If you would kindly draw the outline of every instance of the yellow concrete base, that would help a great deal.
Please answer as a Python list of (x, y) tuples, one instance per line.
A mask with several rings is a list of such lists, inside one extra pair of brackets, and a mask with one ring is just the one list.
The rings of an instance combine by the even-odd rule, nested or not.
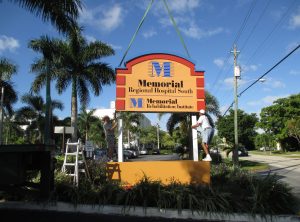
[(107, 163), (107, 174), (109, 179), (112, 180), (118, 181), (124, 184), (134, 185), (138, 182), (145, 176), (152, 180), (160, 180), (164, 184), (168, 184), (173, 181), (177, 181), (183, 183), (203, 183), (210, 184), (210, 163), (208, 162), (187, 160), (181, 160), (179, 161), (156, 161), (134, 162), (111, 162)]

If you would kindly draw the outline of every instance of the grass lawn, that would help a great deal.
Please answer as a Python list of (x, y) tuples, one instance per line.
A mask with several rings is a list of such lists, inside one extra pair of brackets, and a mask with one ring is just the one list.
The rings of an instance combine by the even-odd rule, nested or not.
[(269, 165), (267, 164), (253, 161), (245, 160), (240, 160), (239, 162), (241, 166), (241, 168), (246, 170), (249, 171), (254, 172), (258, 171), (267, 170), (269, 169)]
[(249, 151), (250, 154), (261, 155), (266, 155), (279, 156), (291, 158), (300, 158), (300, 151), (291, 152), (273, 151), (269, 152), (271, 151)]
[[(249, 171), (254, 173), (258, 171), (268, 170), (269, 169), (269, 165), (265, 163), (255, 162), (257, 161), (241, 160), (240, 158), (239, 163), (242, 169)], [(228, 163), (232, 164), (232, 160), (229, 158), (223, 160), (227, 163)]]

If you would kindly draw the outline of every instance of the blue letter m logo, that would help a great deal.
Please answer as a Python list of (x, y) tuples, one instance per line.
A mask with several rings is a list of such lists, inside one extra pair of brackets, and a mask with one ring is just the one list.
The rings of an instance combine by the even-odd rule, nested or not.
[(155, 72), (158, 77), (159, 77), (161, 73), (161, 72), (163, 68), (163, 73), (164, 75), (162, 76), (167, 77), (171, 77), (170, 72), (170, 66), (171, 62), (163, 62), (163, 64), (161, 65), (157, 62), (153, 61), (152, 64), (152, 76), (156, 75), (155, 74)]
[(130, 107), (132, 108), (137, 107), (138, 108), (142, 108), (143, 107), (142, 104), (142, 98), (136, 98), (138, 99), (132, 98), (130, 98), (131, 103)]

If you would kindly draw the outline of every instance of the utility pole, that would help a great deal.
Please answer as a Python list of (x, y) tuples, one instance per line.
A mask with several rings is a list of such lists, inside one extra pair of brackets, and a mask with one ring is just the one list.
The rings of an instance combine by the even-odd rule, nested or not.
[(237, 116), (238, 108), (238, 104), (237, 87), (238, 79), (240, 76), (240, 69), (238, 65), (237, 64), (237, 58), (239, 51), (238, 52), (235, 44), (234, 46), (234, 50), (230, 52), (233, 53), (234, 57), (234, 99), (235, 103), (234, 110), (234, 144), (233, 155), (232, 157), (234, 165), (237, 166), (239, 161), (238, 154), (238, 120)]

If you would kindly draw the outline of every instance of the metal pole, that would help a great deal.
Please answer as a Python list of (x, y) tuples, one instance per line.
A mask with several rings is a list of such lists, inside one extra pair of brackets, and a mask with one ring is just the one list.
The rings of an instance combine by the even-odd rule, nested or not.
[(118, 134), (119, 132), (118, 139), (118, 162), (123, 162), (123, 123), (122, 119), (119, 119), (118, 124)]
[[(192, 139), (193, 143), (192, 141), (193, 153), (193, 159), (194, 161), (198, 161), (199, 160), (198, 153), (198, 142), (197, 133), (197, 129), (192, 129)], [(196, 116), (193, 115), (192, 118), (192, 125), (195, 125), (197, 123), (197, 119)]]
[(0, 112), (0, 119), (1, 117), (0, 124), (0, 145), (2, 145), (3, 135), (3, 111), (4, 95), (4, 88), (2, 85), (1, 90), (1, 97)]
[(238, 157), (238, 119), (237, 115), (238, 109), (238, 104), (237, 87), (237, 83), (238, 77), (237, 73), (235, 73), (237, 65), (237, 56), (239, 52), (236, 48), (236, 45), (234, 45), (234, 51), (233, 49), (234, 59), (234, 99), (235, 103), (234, 110), (234, 144), (233, 155), (232, 157), (234, 165), (238, 165), (239, 158)]

